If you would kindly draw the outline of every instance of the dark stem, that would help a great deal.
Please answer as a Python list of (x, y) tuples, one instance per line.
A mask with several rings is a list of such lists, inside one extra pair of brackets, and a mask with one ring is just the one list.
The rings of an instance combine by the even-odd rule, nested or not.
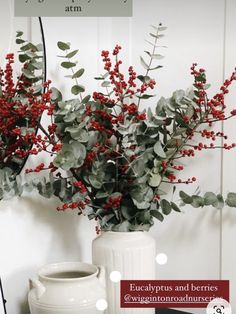
[(207, 121), (203, 121), (202, 124), (207, 123), (207, 124), (217, 122), (222, 122), (230, 119), (235, 116), (233, 115), (229, 115), (231, 116), (226, 117), (222, 120), (216, 119)]
[(46, 43), (45, 38), (43, 25), (41, 16), (40, 18), (39, 16), (39, 21), (41, 33), (43, 45), (43, 49), (44, 61), (44, 82), (46, 82), (47, 76), (47, 60), (46, 47)]
[[(75, 179), (78, 181), (82, 181), (85, 185), (85, 183), (82, 178), (78, 176), (75, 170), (76, 169), (71, 168), (70, 171)], [(94, 198), (92, 194), (92, 192), (91, 194), (87, 188), (87, 190), (88, 194), (91, 200), (93, 205), (94, 205)]]
[(50, 135), (49, 134), (41, 124), (40, 122), (38, 125), (38, 129), (40, 129), (48, 138), (50, 143)]
[(4, 314), (7, 314), (6, 307), (6, 302), (7, 302), (4, 296), (3, 288), (1, 278), (0, 276), (0, 287), (2, 302), (3, 304)]
[[(119, 173), (120, 159), (118, 158), (116, 158), (116, 191), (119, 192)], [(123, 136), (119, 136), (118, 139), (117, 148), (117, 152), (122, 151), (122, 144)], [(121, 224), (123, 221), (123, 219), (121, 209), (121, 205), (118, 210), (118, 214), (120, 221)]]

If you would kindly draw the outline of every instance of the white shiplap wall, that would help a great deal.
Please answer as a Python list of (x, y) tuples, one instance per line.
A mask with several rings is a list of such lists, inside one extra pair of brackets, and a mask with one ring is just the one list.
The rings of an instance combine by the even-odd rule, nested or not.
[[(236, 272), (235, 274), (236, 253), (234, 247), (234, 243), (236, 236), (236, 212), (234, 208), (225, 208), (222, 214), (222, 279), (230, 279), (231, 283), (231, 297), (233, 304), (233, 314), (236, 309), (236, 301), (235, 297), (236, 285)], [(228, 0), (226, 8), (226, 26), (225, 49), (225, 75), (229, 76), (236, 64), (236, 35), (235, 37), (236, 23), (235, 17), (236, 11), (236, 2), (233, 0)], [(236, 173), (235, 168), (236, 154), (235, 150), (228, 153), (224, 153), (223, 160), (223, 187), (224, 193), (236, 190)], [(229, 136), (228, 142), (236, 142), (236, 125), (234, 120), (226, 122), (224, 127), (225, 131)], [(227, 102), (231, 110), (236, 108), (236, 84), (230, 89), (231, 93), (227, 99)]]
[[(134, 0), (134, 18), (44, 18), (43, 23), (46, 37), (48, 65), (48, 76), (69, 98), (70, 81), (64, 78), (64, 73), (59, 66), (60, 60), (55, 57), (58, 53), (56, 45), (58, 40), (71, 42), (74, 48), (79, 48), (79, 64), (87, 70), (82, 80), (90, 93), (97, 88), (97, 83), (92, 78), (103, 72), (99, 56), (102, 49), (111, 49), (117, 42), (123, 46), (124, 67), (134, 64), (139, 73), (142, 69), (139, 63), (139, 57), (148, 47), (144, 40), (150, 30), (149, 25), (161, 22), (168, 27), (165, 38), (161, 42), (169, 48), (161, 51), (166, 57), (163, 62), (164, 68), (156, 73), (158, 97), (162, 95), (168, 96), (176, 89), (189, 87), (192, 82), (189, 69), (192, 62), (197, 62), (208, 71), (208, 80), (212, 85), (211, 92), (213, 96), (222, 81), (225, 74), (229, 75), (236, 63), (235, 23), (236, 5), (235, 0), (146, 0)], [(33, 274), (37, 268), (46, 263), (65, 260), (79, 260), (90, 261), (91, 257), (90, 247), (94, 232), (94, 224), (78, 217), (75, 213), (58, 214), (55, 210), (56, 200), (47, 201), (35, 195), (30, 195), (21, 200), (14, 200), (0, 203), (0, 270), (4, 280), (9, 314), (27, 314), (26, 302), (27, 278)], [(231, 280), (232, 288), (232, 305), (236, 310), (236, 303), (233, 291), (236, 287), (236, 279), (233, 266), (236, 259), (232, 244), (235, 233), (236, 215), (233, 210), (225, 208), (222, 214), (214, 209), (191, 209), (186, 207), (182, 215), (176, 214), (168, 217), (164, 223), (157, 223), (150, 233), (157, 239), (158, 252), (165, 252), (169, 258), (167, 266), (158, 266), (158, 279), (215, 279), (222, 278)], [(202, 154), (192, 162), (190, 171), (185, 172), (186, 177), (194, 175), (199, 178), (195, 187), (187, 187), (193, 193), (199, 184), (203, 192), (207, 190), (218, 192), (222, 186), (225, 192), (236, 190), (236, 176), (233, 170), (236, 151), (225, 154), (223, 160), (220, 152), (215, 151)], [(38, 20), (34, 18), (30, 27), (28, 19), (10, 19), (10, 12), (8, 17), (4, 14), (0, 23), (9, 27), (1, 28), (1, 58), (6, 47), (14, 41), (9, 39), (16, 29), (22, 29), (35, 40), (39, 40)], [(225, 124), (225, 129), (235, 141), (235, 121)], [(9, 12), (6, 6), (2, 9), (7, 2), (0, 0), (1, 12)], [(236, 97), (230, 96), (229, 103), (233, 105)], [(194, 313), (204, 313), (204, 311), (194, 309)], [(236, 95), (236, 86), (232, 91), (232, 95)], [(37, 163), (34, 159), (28, 163)], [(149, 101), (150, 106), (155, 104)]]

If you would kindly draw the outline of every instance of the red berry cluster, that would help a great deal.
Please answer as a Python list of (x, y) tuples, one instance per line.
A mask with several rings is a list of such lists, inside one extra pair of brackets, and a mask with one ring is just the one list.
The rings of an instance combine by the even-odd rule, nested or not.
[(113, 51), (113, 54), (114, 56), (119, 54), (119, 51), (123, 48), (119, 45), (116, 45), (116, 46)]
[[(208, 122), (209, 125), (216, 120), (217, 121), (222, 121), (226, 119), (225, 111), (226, 107), (225, 102), (225, 95), (229, 92), (228, 88), (236, 79), (236, 71), (233, 72), (230, 78), (225, 80), (223, 84), (220, 88), (220, 92), (215, 95), (210, 99), (207, 98), (206, 87), (206, 78), (204, 69), (196, 69), (197, 65), (198, 64), (194, 63), (191, 68), (191, 73), (194, 77), (195, 82), (194, 86), (196, 87), (197, 91), (195, 101), (199, 106), (196, 110), (196, 112), (200, 112), (205, 111), (204, 122)], [(236, 111), (231, 111), (231, 115), (235, 115)]]
[(137, 91), (141, 93), (142, 94), (146, 92), (149, 88), (152, 89), (154, 89), (156, 84), (156, 81), (154, 80), (149, 80), (149, 81), (142, 84), (141, 86)]
[(34, 169), (26, 169), (25, 171), (26, 173), (37, 172), (35, 173), (40, 172), (42, 172), (40, 171), (45, 170), (45, 165), (46, 164), (42, 163), (40, 164)]
[(73, 183), (73, 186), (79, 188), (80, 192), (83, 194), (87, 193), (87, 189), (83, 183), (82, 181), (77, 181)]
[(195, 155), (194, 150), (192, 149), (183, 149), (185, 150), (181, 150), (180, 153), (182, 156), (183, 157), (194, 157)]
[(129, 81), (128, 79), (129, 88), (134, 87), (134, 89), (137, 85), (135, 82), (135, 81), (137, 78), (137, 74), (134, 70), (134, 69), (131, 65), (128, 70), (129, 72)]
[[(222, 143), (222, 141), (228, 139), (224, 132), (220, 131), (215, 131), (204, 128), (205, 129), (200, 129), (202, 125), (207, 125), (212, 126), (213, 122), (220, 122), (228, 119), (236, 115), (236, 109), (232, 110), (228, 115), (226, 111), (227, 107), (225, 104), (225, 95), (229, 92), (228, 88), (236, 79), (236, 71), (234, 71), (229, 79), (225, 80), (220, 88), (220, 92), (215, 95), (210, 99), (209, 99), (206, 91), (208, 87), (206, 78), (205, 69), (197, 69), (197, 65), (195, 62), (191, 68), (191, 73), (194, 77), (195, 96), (193, 100), (195, 104), (193, 109), (194, 109), (193, 115), (185, 115), (185, 112), (180, 113), (183, 123), (185, 124), (186, 130), (182, 137), (183, 144), (178, 145), (176, 144), (177, 148), (175, 157), (179, 158), (184, 157), (194, 157), (196, 152), (208, 149), (222, 148), (226, 150), (229, 150), (236, 147), (236, 143)], [(169, 170), (168, 162), (162, 162), (163, 173), (171, 183), (184, 183), (188, 184), (196, 181), (195, 177), (184, 180), (178, 179), (178, 181), (173, 173), (169, 174)], [(208, 143), (196, 142), (199, 135), (203, 138), (210, 142)], [(170, 165), (173, 170), (179, 171), (183, 170), (181, 166)], [(217, 139), (221, 139), (219, 144), (216, 143)]]
[(147, 116), (145, 112), (144, 112), (140, 114), (139, 114), (135, 117), (136, 121), (141, 121), (146, 120)]
[(99, 235), (101, 231), (99, 224), (98, 223), (95, 227), (96, 234)]
[[(25, 76), (23, 70), (18, 79), (14, 84), (13, 73), (14, 54), (9, 54), (5, 57), (7, 61), (5, 70), (0, 70), (0, 82), (2, 93), (0, 97), (0, 136), (1, 134), (0, 148), (3, 153), (0, 154), (0, 163), (3, 165), (8, 166), (15, 157), (23, 159), (29, 156), (30, 154), (35, 155), (42, 150), (46, 150), (50, 141), (52, 145), (56, 125), (51, 125), (48, 130), (51, 135), (51, 138), (47, 136), (43, 137), (35, 134), (37, 128), (39, 124), (40, 118), (43, 112), (47, 111), (48, 115), (52, 115), (55, 105), (51, 100), (50, 81), (44, 83), (45, 92), (44, 90), (39, 97), (34, 94), (34, 88), (31, 81)], [(22, 69), (27, 69), (28, 65), (26, 62)], [(35, 146), (31, 148), (33, 144)]]
[[(122, 101), (126, 98), (132, 98), (136, 95), (145, 93), (148, 88), (153, 89), (156, 83), (154, 79), (150, 79), (146, 82), (143, 82), (141, 86), (137, 88), (136, 78), (137, 80), (137, 74), (134, 70), (133, 66), (128, 67), (128, 75), (129, 77), (127, 82), (123, 73), (121, 73), (120, 68), (122, 62), (119, 58), (119, 54), (122, 47), (117, 44), (112, 53), (115, 58), (115, 64), (113, 64), (111, 60), (109, 51), (102, 51), (101, 55), (103, 58), (104, 65), (104, 69), (108, 72), (110, 82), (113, 87), (113, 91), (115, 94), (116, 98), (115, 102)], [(106, 101), (105, 100), (102, 96), (102, 101)]]
[(103, 58), (103, 62), (105, 63), (104, 68), (105, 70), (109, 71), (112, 65), (111, 60), (109, 57), (109, 51), (107, 51), (103, 50), (101, 54), (101, 55)]
[(93, 98), (95, 101), (99, 101), (102, 104), (115, 104), (115, 100), (110, 99), (110, 98), (103, 95), (102, 93), (94, 92), (93, 94)]
[(110, 197), (108, 200), (107, 204), (104, 205), (104, 209), (116, 209), (120, 207), (122, 199), (122, 196), (119, 196), (115, 197)]
[(129, 115), (135, 115), (138, 111), (138, 106), (134, 103), (133, 103), (129, 105), (125, 104), (123, 106), (123, 112), (128, 112)]

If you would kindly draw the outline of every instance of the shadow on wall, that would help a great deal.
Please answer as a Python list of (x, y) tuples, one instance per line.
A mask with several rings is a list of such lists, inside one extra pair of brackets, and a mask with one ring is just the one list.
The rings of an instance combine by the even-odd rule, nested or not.
[(76, 235), (80, 217), (79, 218), (76, 211), (73, 212), (69, 210), (65, 212), (58, 212), (56, 209), (58, 205), (58, 201), (52, 198), (50, 199), (45, 199), (36, 195), (36, 197), (25, 197), (22, 199), (16, 201), (20, 203), (21, 212), (18, 214), (22, 216), (22, 210), (29, 220), (31, 224), (35, 229), (34, 233), (39, 232), (38, 236), (40, 236), (41, 230), (39, 229), (47, 229), (42, 239), (39, 239), (38, 248), (40, 251), (40, 244), (47, 248), (47, 262), (55, 262), (59, 260), (63, 257), (67, 259), (73, 258), (77, 260), (81, 260), (81, 251), (80, 242)]
[[(33, 269), (27, 269), (23, 270), (16, 272), (15, 271), (13, 275), (9, 277), (4, 286), (4, 290), (6, 291), (5, 296), (7, 300), (6, 306), (7, 312), (7, 313), (12, 314), (10, 313), (15, 313), (15, 308), (17, 308), (17, 313), (22, 314), (30, 314), (30, 312), (28, 302), (28, 294), (27, 290), (23, 289), (23, 284), (21, 283), (27, 283), (29, 280), (29, 272), (33, 274)], [(15, 292), (15, 294), (20, 291), (24, 290), (24, 293), (19, 296), (14, 297), (14, 300), (11, 296), (13, 295), (13, 289)]]
[(0, 245), (1, 249), (0, 266), (0, 270), (3, 281), (5, 296), (7, 300), (7, 310), (9, 314), (28, 314), (29, 310), (27, 301), (28, 279), (35, 276), (37, 270), (45, 264), (57, 262), (70, 261), (89, 261), (90, 255), (91, 241), (95, 236), (94, 225), (85, 217), (79, 217), (76, 211), (59, 212), (55, 209), (58, 205), (58, 201), (54, 199), (45, 199), (37, 195), (37, 194), (20, 198), (15, 198), (9, 201), (2, 201), (0, 204)]

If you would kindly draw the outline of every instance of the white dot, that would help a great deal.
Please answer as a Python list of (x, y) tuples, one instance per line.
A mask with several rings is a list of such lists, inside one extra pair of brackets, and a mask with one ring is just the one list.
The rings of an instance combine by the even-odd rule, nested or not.
[(106, 310), (108, 306), (108, 304), (106, 300), (104, 299), (100, 299), (96, 302), (96, 306), (97, 310), (102, 311)]
[(118, 271), (114, 271), (110, 273), (110, 279), (112, 282), (117, 283), (121, 281), (122, 276), (120, 272)]
[(156, 257), (156, 262), (160, 265), (165, 265), (167, 263), (168, 259), (167, 255), (164, 253), (159, 253)]

